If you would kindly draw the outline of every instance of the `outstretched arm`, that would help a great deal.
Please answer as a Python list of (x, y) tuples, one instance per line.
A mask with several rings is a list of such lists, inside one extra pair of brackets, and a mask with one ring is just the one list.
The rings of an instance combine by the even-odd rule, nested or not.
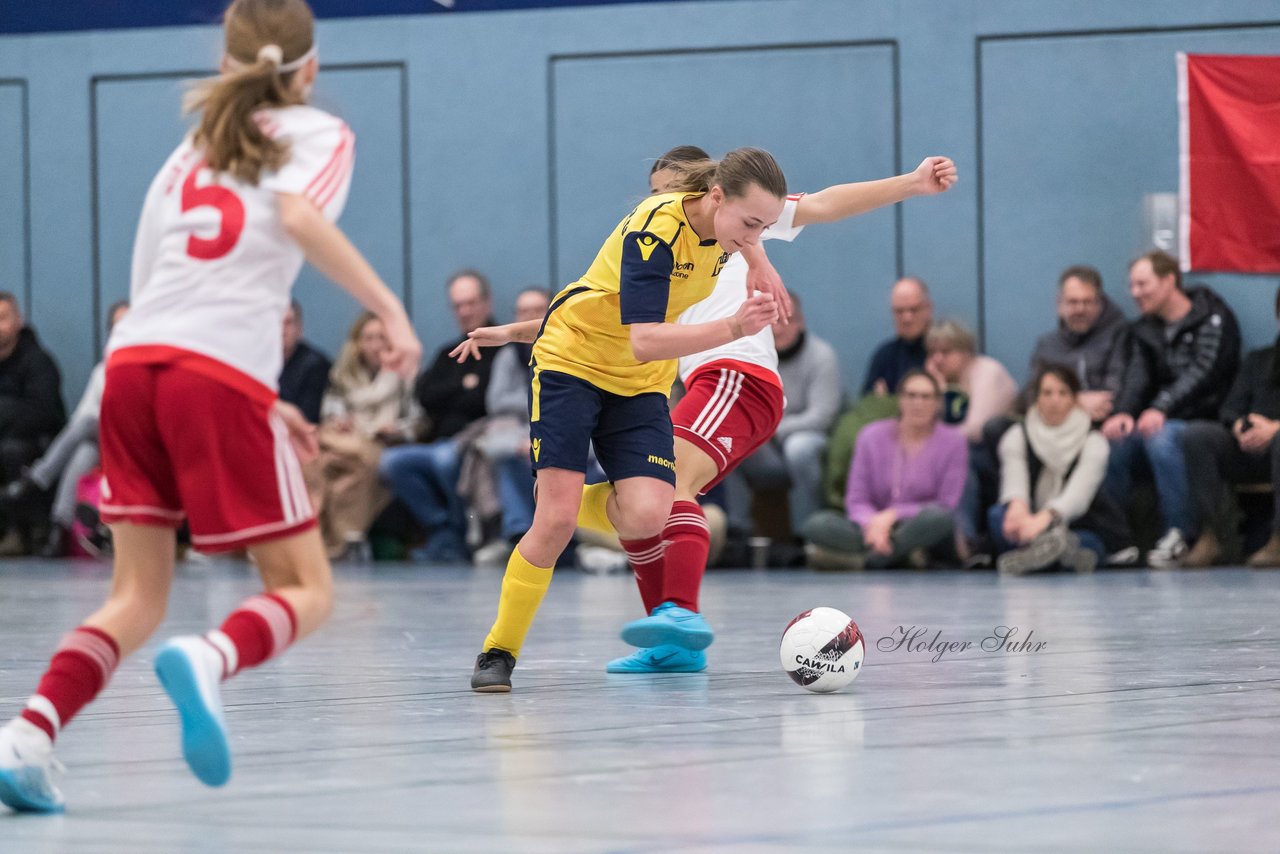
[(532, 343), (536, 340), (542, 319), (534, 319), (489, 327), (480, 327), (467, 334), (469, 336), (448, 354), (460, 364), (469, 358), (481, 359), (480, 347), (499, 347), (511, 342)]
[(632, 349), (636, 359), (643, 362), (673, 359), (721, 346), (745, 336), (753, 335), (778, 319), (777, 305), (772, 296), (767, 294), (758, 294), (745, 301), (733, 316), (703, 323), (685, 325), (661, 322), (646, 322), (629, 324)]
[(916, 196), (943, 193), (957, 181), (957, 170), (950, 158), (934, 156), (926, 158), (913, 172), (894, 177), (871, 181), (835, 185), (815, 193), (803, 196), (798, 200), (794, 225), (801, 226), (817, 223), (828, 223), (859, 215)]
[(330, 222), (319, 209), (305, 196), (279, 192), (278, 199), (282, 226), (301, 248), (307, 260), (323, 274), (336, 283), (382, 320), (391, 346), (382, 360), (385, 366), (408, 378), (418, 371), (422, 348), (401, 302), (385, 284), (359, 251), (336, 225)]

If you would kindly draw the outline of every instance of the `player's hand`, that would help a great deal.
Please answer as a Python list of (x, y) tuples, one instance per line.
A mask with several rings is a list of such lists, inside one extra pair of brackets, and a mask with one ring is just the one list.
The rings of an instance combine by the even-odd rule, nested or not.
[(514, 340), (507, 325), (502, 326), (480, 327), (468, 333), (468, 337), (448, 354), (459, 363), (465, 362), (469, 358), (481, 360), (481, 347), (497, 347), (502, 346)]
[(1240, 439), (1241, 448), (1247, 452), (1257, 454), (1263, 453), (1269, 448), (1275, 436), (1280, 430), (1280, 421), (1276, 421), (1257, 414), (1251, 414), (1250, 417), (1252, 426), (1248, 431), (1243, 433)]
[(319, 457), (320, 450), (317, 434), (317, 427), (306, 419), (302, 412), (294, 405), (282, 400), (277, 399), (273, 407), (285, 424), (290, 440), (300, 461), (305, 464)]
[(1126, 413), (1114, 414), (1104, 422), (1102, 429), (1103, 435), (1109, 440), (1114, 441), (1125, 438), (1133, 432), (1135, 422), (1133, 416)]
[(913, 173), (919, 195), (930, 195), (944, 192), (958, 181), (958, 172), (954, 163), (950, 158), (939, 156), (926, 157)]
[(382, 366), (410, 380), (417, 374), (422, 356), (422, 346), (415, 332), (406, 318), (387, 318), (383, 320), (389, 347), (381, 356)]
[(756, 294), (745, 301), (735, 314), (735, 319), (745, 338), (754, 335), (778, 320), (779, 316), (778, 305), (773, 296), (769, 294)]
[(769, 294), (773, 296), (778, 305), (780, 318), (783, 323), (788, 323), (793, 312), (792, 301), (785, 285), (780, 276), (763, 252), (749, 254), (743, 253), (749, 263), (746, 281), (748, 299), (757, 293)]

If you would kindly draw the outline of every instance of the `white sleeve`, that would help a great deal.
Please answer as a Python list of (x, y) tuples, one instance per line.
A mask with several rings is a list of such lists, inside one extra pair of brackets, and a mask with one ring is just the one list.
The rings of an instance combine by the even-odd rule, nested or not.
[(765, 230), (760, 239), (778, 239), (790, 242), (803, 230), (804, 226), (795, 226), (794, 222), (799, 200), (803, 194), (794, 194), (788, 196), (783, 209), (776, 223)]
[(354, 134), (344, 122), (319, 110), (309, 109), (278, 113), (274, 137), (289, 143), (289, 159), (278, 171), (263, 175), (260, 185), (269, 191), (306, 196), (332, 221), (338, 218), (347, 199), (354, 161)]

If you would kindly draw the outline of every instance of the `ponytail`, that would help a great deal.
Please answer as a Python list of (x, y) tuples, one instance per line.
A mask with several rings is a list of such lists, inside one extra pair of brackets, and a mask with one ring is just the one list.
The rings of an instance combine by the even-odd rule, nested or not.
[(203, 152), (206, 164), (215, 171), (226, 172), (247, 183), (257, 185), (262, 172), (278, 170), (289, 159), (288, 144), (272, 139), (254, 117), (260, 109), (305, 103), (305, 97), (291, 86), (295, 73), (314, 57), (313, 16), (305, 0), (236, 0), (227, 10), (224, 21), (226, 43), (225, 74), (196, 83), (184, 102), (185, 111), (201, 113), (194, 137), (194, 145)]

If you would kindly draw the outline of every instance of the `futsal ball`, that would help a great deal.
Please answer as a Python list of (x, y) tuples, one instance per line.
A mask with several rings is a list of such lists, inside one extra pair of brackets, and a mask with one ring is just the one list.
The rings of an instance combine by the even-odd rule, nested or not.
[(859, 673), (864, 657), (864, 641), (859, 626), (846, 614), (831, 607), (818, 607), (800, 614), (790, 622), (783, 634), (780, 646), (781, 664), (792, 680), (809, 691), (824, 693), (838, 690), (848, 685)]

